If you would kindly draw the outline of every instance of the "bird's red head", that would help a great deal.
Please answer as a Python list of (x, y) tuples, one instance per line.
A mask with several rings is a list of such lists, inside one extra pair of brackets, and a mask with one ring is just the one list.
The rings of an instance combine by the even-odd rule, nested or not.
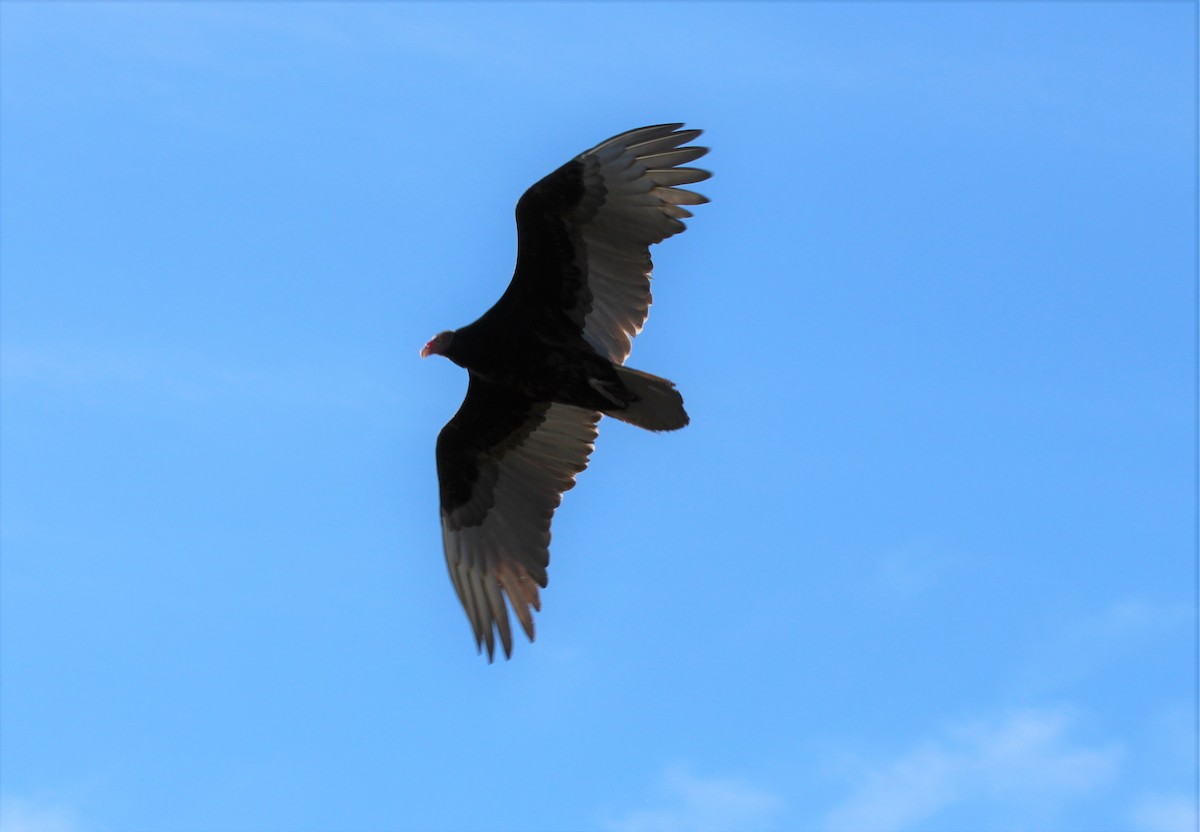
[(426, 343), (419, 353), (423, 359), (433, 354), (444, 354), (449, 347), (453, 338), (454, 331), (445, 331), (440, 333)]

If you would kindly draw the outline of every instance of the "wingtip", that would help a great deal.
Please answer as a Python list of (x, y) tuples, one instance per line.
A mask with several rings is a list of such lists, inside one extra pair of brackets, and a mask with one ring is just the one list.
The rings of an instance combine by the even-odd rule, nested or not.
[[(496, 656), (494, 646), (494, 641), (487, 641), (487, 661), (489, 665), (494, 664)], [(502, 643), (502, 647), (505, 661), (511, 660), (512, 650), (512, 643)], [(477, 655), (483, 655), (483, 646), (484, 640), (477, 637)]]

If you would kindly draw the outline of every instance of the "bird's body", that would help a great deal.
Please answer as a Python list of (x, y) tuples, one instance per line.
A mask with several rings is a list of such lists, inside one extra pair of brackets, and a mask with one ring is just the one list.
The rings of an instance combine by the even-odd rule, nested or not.
[(499, 301), (473, 324), (435, 336), (421, 355), (441, 354), (469, 371), (470, 383), (463, 405), (438, 436), (437, 453), (444, 544), (452, 581), (472, 624), (478, 648), (486, 643), (491, 660), (497, 631), (506, 655), (511, 655), (511, 633), (504, 596), (531, 641), (535, 634), (530, 609), (540, 609), (538, 587), (546, 587), (550, 520), (564, 493), (586, 466), (602, 414), (651, 430), (675, 430), (689, 421), (672, 382), (623, 366), (633, 336), (642, 328), (651, 301), (649, 245), (684, 229), (685, 206), (707, 201), (703, 196), (673, 186), (708, 179), (708, 172), (679, 166), (708, 152), (705, 147), (680, 147), (700, 134), (673, 124), (631, 130), (590, 149), (531, 187), (517, 204), (518, 256), (513, 280)]
[[(519, 392), (535, 401), (548, 401), (595, 410), (603, 410), (624, 406), (630, 399), (620, 382), (617, 369), (610, 360), (596, 354), (585, 342), (562, 344), (545, 342), (539, 339), (519, 336), (506, 339), (501, 343), (485, 340), (480, 348), (465, 348), (448, 354), (451, 360), (470, 371), (473, 377)], [(454, 342), (456, 347), (463, 338), (464, 329), (455, 332)]]

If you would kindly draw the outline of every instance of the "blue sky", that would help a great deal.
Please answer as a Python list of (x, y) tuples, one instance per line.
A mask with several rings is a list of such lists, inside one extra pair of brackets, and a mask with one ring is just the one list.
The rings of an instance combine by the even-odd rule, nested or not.
[[(3, 3), (0, 7), (0, 260), (2, 362), (0, 826), (7, 832), (164, 832), (473, 829), (901, 831), (905, 830), (1193, 830), (1195, 773), (1196, 7), (1193, 3), (347, 4)], [(504, 291), (514, 260), (513, 204), (527, 186), (583, 149), (626, 129), (669, 120), (704, 128), (713, 178), (688, 232), (656, 249), (655, 306), (629, 364), (677, 381), (693, 421), (685, 431), (657, 436), (606, 420), (590, 468), (558, 513), (537, 643), (492, 666), (477, 655), (441, 555), (433, 442), (466, 390), (463, 370), (416, 354), (431, 334), (472, 321)]]

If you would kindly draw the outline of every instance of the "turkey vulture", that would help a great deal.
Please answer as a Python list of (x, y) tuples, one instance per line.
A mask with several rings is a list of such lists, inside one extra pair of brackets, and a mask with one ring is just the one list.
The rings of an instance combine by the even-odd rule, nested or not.
[(504, 596), (531, 642), (535, 638), (531, 608), (541, 610), (538, 589), (547, 585), (551, 518), (563, 495), (587, 465), (602, 414), (653, 431), (676, 430), (689, 422), (681, 396), (669, 380), (623, 366), (651, 305), (649, 246), (684, 230), (685, 206), (706, 203), (706, 197), (674, 186), (703, 182), (711, 173), (684, 165), (707, 154), (707, 147), (685, 146), (702, 132), (674, 123), (630, 130), (589, 149), (530, 187), (517, 203), (518, 253), (514, 276), (498, 303), (472, 324), (436, 335), (421, 349), (421, 357), (439, 353), (469, 371), (469, 387), (461, 407), (439, 434), (436, 451), (444, 548), (452, 583), (471, 623), (478, 652), (485, 643), (492, 662), (497, 631), (507, 658), (513, 642)]

